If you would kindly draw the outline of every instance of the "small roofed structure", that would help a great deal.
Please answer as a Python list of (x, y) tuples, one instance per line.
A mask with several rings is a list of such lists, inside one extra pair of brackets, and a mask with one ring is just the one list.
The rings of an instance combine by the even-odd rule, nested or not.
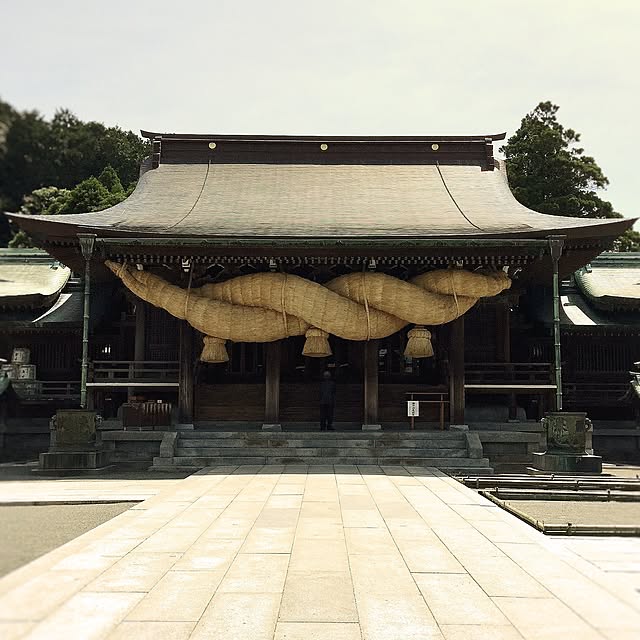
[(71, 276), (70, 269), (61, 264), (50, 256), (38, 249), (24, 249), (18, 250), (0, 249), (0, 309), (13, 308), (42, 308), (55, 302)]
[(603, 311), (640, 311), (640, 254), (626, 253), (622, 254), (610, 254), (599, 257), (593, 264), (589, 264), (575, 274), (575, 282), (585, 296), (594, 307)]
[(0, 352), (2, 391), (0, 395), (0, 456), (9, 451), (15, 456), (31, 455), (43, 449), (48, 441), (48, 422), (53, 408), (77, 406), (80, 398), (80, 386), (79, 379), (81, 346), (77, 337), (82, 328), (83, 319), (81, 282), (73, 278), (70, 269), (40, 249), (0, 249)]
[[(640, 254), (605, 252), (560, 284), (560, 317), (564, 359), (564, 379), (565, 403), (570, 407), (588, 409), (596, 418), (619, 419), (628, 418), (628, 409), (621, 400), (628, 385), (629, 371), (640, 357), (640, 295), (638, 282), (640, 273)], [(541, 326), (552, 327), (553, 320), (550, 296), (530, 294), (528, 306), (531, 315)]]

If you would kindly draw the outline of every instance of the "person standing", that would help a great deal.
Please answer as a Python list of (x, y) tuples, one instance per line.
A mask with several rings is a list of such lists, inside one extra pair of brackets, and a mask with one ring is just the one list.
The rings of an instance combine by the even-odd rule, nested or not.
[(329, 371), (325, 371), (320, 386), (320, 431), (333, 431), (333, 419), (335, 403), (336, 386)]

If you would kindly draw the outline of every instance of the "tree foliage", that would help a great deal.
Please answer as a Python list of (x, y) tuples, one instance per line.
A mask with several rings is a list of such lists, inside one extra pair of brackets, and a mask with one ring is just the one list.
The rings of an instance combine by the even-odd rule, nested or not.
[[(53, 186), (37, 189), (24, 197), (20, 213), (31, 215), (42, 215), (73, 214), (100, 211), (121, 202), (129, 195), (129, 191), (125, 191), (116, 172), (111, 166), (107, 165), (98, 178), (92, 176), (82, 181), (71, 190), (58, 188)], [(23, 230), (15, 230), (7, 246), (21, 248), (33, 246), (28, 235)]]
[[(109, 127), (97, 122), (84, 122), (67, 110), (59, 110), (50, 121), (36, 111), (19, 112), (0, 99), (0, 211), (15, 211), (19, 208), (28, 213), (44, 213), (48, 214), (76, 212), (77, 207), (71, 203), (88, 202), (94, 211), (110, 206), (123, 199), (125, 192), (122, 185), (132, 185), (137, 181), (140, 163), (149, 150), (148, 143), (135, 134), (116, 127)], [(56, 188), (71, 193), (84, 181), (96, 176), (102, 177), (99, 188), (94, 181), (83, 186), (80, 193), (69, 195), (70, 201), (46, 204), (40, 202), (39, 198), (48, 198), (48, 194), (35, 192)], [(0, 216), (0, 246), (4, 246), (12, 234), (5, 218)], [(108, 196), (100, 188), (106, 189)], [(130, 193), (130, 186), (125, 193)]]
[(23, 202), (20, 208), (20, 213), (31, 215), (54, 215), (60, 213), (69, 198), (70, 190), (51, 186), (37, 189), (23, 198)]
[[(506, 158), (509, 183), (514, 196), (525, 206), (545, 214), (589, 218), (621, 218), (610, 203), (597, 194), (610, 183), (592, 156), (587, 155), (580, 145), (581, 135), (574, 130), (563, 126), (557, 119), (558, 106), (547, 101), (540, 103), (522, 119), (520, 127), (501, 149)], [(627, 251), (640, 249), (640, 235), (635, 232), (627, 232), (616, 244), (616, 249)]]

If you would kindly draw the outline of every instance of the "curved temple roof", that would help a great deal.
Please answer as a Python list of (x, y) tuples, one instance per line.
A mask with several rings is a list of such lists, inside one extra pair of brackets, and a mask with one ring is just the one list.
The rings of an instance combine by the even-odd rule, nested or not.
[(595, 307), (606, 311), (617, 310), (640, 310), (640, 254), (631, 254), (607, 255), (594, 261), (586, 268), (575, 273), (575, 281), (579, 288)]
[(95, 233), (101, 237), (136, 236), (167, 236), (237, 238), (496, 238), (500, 237), (541, 238), (560, 233), (572, 238), (615, 237), (631, 226), (633, 220), (598, 220), (544, 215), (528, 209), (516, 201), (507, 184), (505, 166), (494, 160), (491, 143), (502, 136), (467, 138), (296, 138), (170, 135), (147, 133), (154, 140), (153, 168), (144, 172), (134, 193), (124, 202), (100, 212), (61, 216), (28, 216), (9, 214), (25, 231), (57, 237), (73, 236), (77, 233)]
[(61, 265), (51, 257), (37, 250), (30, 250), (5, 250), (0, 253), (0, 307), (9, 307), (40, 308), (48, 305), (55, 301), (69, 280), (71, 273), (69, 269)]

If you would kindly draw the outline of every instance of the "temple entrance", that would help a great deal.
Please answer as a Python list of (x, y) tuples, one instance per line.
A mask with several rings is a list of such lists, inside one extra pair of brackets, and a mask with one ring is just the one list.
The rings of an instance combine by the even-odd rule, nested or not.
[(445, 420), (450, 420), (447, 400), (449, 392), (448, 354), (443, 345), (442, 335), (447, 331), (440, 327), (432, 333), (433, 357), (416, 359), (403, 355), (406, 344), (406, 331), (401, 331), (378, 342), (379, 419), (381, 424), (400, 428), (409, 426), (409, 420), (407, 416), (407, 399), (420, 400), (420, 414), (414, 419), (414, 426), (421, 428), (439, 423), (441, 418), (441, 400), (444, 404)]
[[(303, 356), (304, 336), (296, 336), (273, 344), (248, 343), (229, 343), (229, 362), (220, 364), (200, 363), (196, 365), (194, 397), (195, 421), (197, 427), (206, 428), (240, 425), (259, 427), (273, 415), (273, 393), (277, 394), (277, 421), (285, 428), (316, 428), (320, 420), (320, 384), (324, 371), (330, 371), (336, 383), (336, 400), (334, 422), (338, 428), (359, 429), (365, 420), (365, 367), (366, 347), (374, 349), (372, 357), (377, 390), (378, 421), (383, 425), (396, 428), (409, 428), (406, 401), (412, 397), (421, 400), (421, 413), (413, 424), (419, 428), (440, 423), (443, 413), (441, 400), (448, 396), (448, 355), (440, 336), (447, 331), (440, 328), (432, 337), (434, 357), (420, 359), (405, 357), (406, 331), (401, 331), (385, 339), (369, 343), (345, 340), (330, 336), (332, 355), (323, 359)], [(270, 372), (268, 362), (274, 353), (280, 353)], [(273, 386), (273, 378), (278, 378), (276, 391)], [(449, 419), (447, 404), (445, 418)]]
[(353, 427), (359, 426), (362, 422), (363, 384), (363, 354), (362, 343), (343, 340), (334, 336), (330, 336), (332, 355), (326, 358), (312, 358), (303, 356), (304, 336), (288, 338), (282, 344), (282, 361), (280, 395), (280, 421), (284, 424), (309, 423), (317, 425), (320, 419), (320, 384), (324, 370), (330, 371), (336, 383), (336, 400), (334, 422)]
[(229, 353), (229, 362), (216, 364), (197, 362), (194, 380), (194, 420), (197, 426), (207, 427), (214, 426), (218, 423), (262, 424), (265, 414), (265, 345), (261, 343), (230, 343), (228, 347)]

